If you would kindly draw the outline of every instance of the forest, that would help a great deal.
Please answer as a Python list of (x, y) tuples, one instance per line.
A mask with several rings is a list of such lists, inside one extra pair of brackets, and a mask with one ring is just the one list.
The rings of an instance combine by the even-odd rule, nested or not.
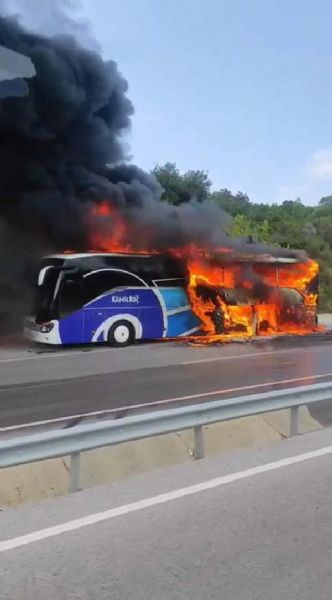
[(209, 200), (215, 203), (231, 216), (228, 227), (229, 236), (251, 236), (258, 241), (288, 248), (304, 249), (310, 257), (316, 260), (320, 266), (320, 294), (319, 309), (332, 311), (332, 195), (321, 198), (318, 204), (311, 206), (303, 204), (300, 198), (292, 199), (286, 199), (280, 204), (261, 203), (251, 202), (246, 193), (241, 192), (233, 193), (227, 189), (214, 190), (207, 172), (199, 170), (191, 170), (181, 173), (175, 164), (170, 162), (163, 165), (158, 165), (154, 168), (153, 173), (163, 188), (163, 200), (171, 204), (177, 205), (195, 199), (199, 202)]

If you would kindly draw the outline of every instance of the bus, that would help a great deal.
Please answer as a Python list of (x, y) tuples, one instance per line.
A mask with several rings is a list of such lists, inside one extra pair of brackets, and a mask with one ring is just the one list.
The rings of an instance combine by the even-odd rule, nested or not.
[(107, 342), (113, 346), (127, 346), (136, 340), (168, 338), (191, 335), (199, 330), (199, 319), (192, 313), (186, 289), (185, 264), (181, 260), (156, 254), (83, 253), (53, 255), (45, 258), (40, 265), (36, 285), (33, 316), (25, 318), (25, 336), (32, 341), (50, 344), (83, 344), (101, 342)]
[[(148, 340), (206, 334), (211, 335), (242, 333), (247, 336), (289, 332), (313, 331), (317, 328), (318, 268), (315, 262), (265, 256), (233, 257), (231, 261), (219, 256), (217, 260), (218, 270), (212, 285), (207, 283), (208, 277), (193, 289), (187, 286), (193, 272), (193, 266), (178, 258), (156, 254), (85, 253), (66, 253), (46, 257), (40, 266), (37, 276), (33, 316), (25, 318), (25, 336), (32, 341), (50, 344), (82, 344), (106, 342), (113, 346), (126, 346), (137, 340)], [(246, 263), (250, 265), (251, 274), (258, 278), (259, 288), (265, 283), (273, 290), (273, 299), (262, 297), (262, 290), (254, 287), (250, 290), (242, 284), (237, 288), (235, 275), (237, 271), (245, 276)], [(222, 301), (217, 301), (215, 296), (222, 297)], [(214, 268), (210, 259), (209, 266)]]

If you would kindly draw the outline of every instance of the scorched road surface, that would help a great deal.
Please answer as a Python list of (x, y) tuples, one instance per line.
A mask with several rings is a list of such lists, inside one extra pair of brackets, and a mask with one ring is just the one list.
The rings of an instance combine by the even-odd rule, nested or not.
[[(101, 348), (88, 352), (79, 349), (43, 354), (25, 352), (0, 356), (0, 428), (6, 428), (22, 424), (97, 411), (114, 410), (114, 416), (120, 417), (133, 410), (147, 410), (215, 399), (221, 395), (225, 398), (268, 390), (332, 380), (332, 346), (330, 336), (311, 339), (299, 338), (295, 341), (265, 342), (209, 348), (192, 348), (177, 344), (152, 344), (125, 349), (120, 351)], [(330, 402), (314, 408), (312, 414), (324, 424), (331, 421)]]

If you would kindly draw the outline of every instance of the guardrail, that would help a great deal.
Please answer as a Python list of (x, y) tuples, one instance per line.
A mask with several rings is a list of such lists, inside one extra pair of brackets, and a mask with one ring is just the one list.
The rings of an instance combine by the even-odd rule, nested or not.
[(230, 399), (224, 399), (166, 410), (126, 417), (115, 421), (108, 421), (77, 426), (70, 429), (52, 431), (14, 438), (0, 443), (0, 469), (54, 458), (71, 456), (69, 492), (79, 490), (80, 468), (80, 453), (89, 450), (190, 429), (194, 429), (195, 458), (204, 458), (204, 435), (203, 426), (223, 421), (290, 408), (290, 436), (299, 433), (299, 408), (303, 405), (311, 404), (332, 398), (332, 382), (291, 388)]

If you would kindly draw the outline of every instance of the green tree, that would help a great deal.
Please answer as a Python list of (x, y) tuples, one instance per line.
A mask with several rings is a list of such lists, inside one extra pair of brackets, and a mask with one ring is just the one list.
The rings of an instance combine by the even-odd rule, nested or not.
[(248, 237), (253, 235), (252, 224), (246, 215), (242, 214), (236, 214), (233, 220), (233, 224), (230, 230), (230, 235), (233, 237)]
[(255, 236), (257, 240), (263, 243), (269, 243), (271, 240), (271, 236), (270, 225), (267, 219), (264, 219), (261, 223), (257, 223), (255, 227)]
[(162, 199), (173, 205), (178, 205), (194, 199), (200, 202), (208, 200), (211, 183), (207, 173), (201, 170), (190, 170), (182, 174), (180, 172), (174, 163), (168, 162), (161, 166), (157, 165), (152, 172), (162, 187), (163, 189)]
[(243, 214), (238, 214), (234, 217), (232, 226), (230, 230), (230, 235), (233, 237), (251, 237), (258, 241), (263, 243), (267, 243), (271, 241), (270, 228), (269, 223), (266, 219), (260, 223), (256, 223)]
[(235, 216), (238, 214), (249, 214), (250, 208), (250, 202), (248, 196), (242, 192), (238, 192), (234, 195), (226, 188), (215, 191), (210, 194), (210, 199), (224, 210), (233, 216)]
[(332, 206), (332, 195), (330, 195), (328, 196), (322, 197), (319, 202), (319, 205), (324, 206)]

